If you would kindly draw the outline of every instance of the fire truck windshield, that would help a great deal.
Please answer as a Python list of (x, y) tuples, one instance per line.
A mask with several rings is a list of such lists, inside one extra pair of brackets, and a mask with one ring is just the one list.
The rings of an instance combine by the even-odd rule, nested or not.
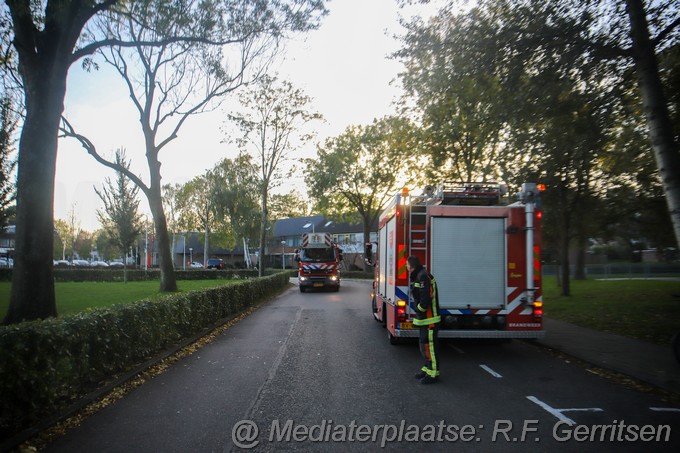
[(307, 248), (301, 250), (300, 257), (301, 261), (312, 262), (324, 262), (335, 261), (335, 256), (333, 248)]

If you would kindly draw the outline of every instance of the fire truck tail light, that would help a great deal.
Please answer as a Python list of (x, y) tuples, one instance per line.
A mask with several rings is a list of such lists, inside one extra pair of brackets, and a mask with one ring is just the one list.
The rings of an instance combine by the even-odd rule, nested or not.
[(397, 303), (397, 314), (401, 316), (405, 315), (406, 313), (406, 302), (402, 300), (398, 300)]
[(541, 219), (542, 219), (542, 212), (540, 211), (536, 211), (536, 218)]
[(543, 304), (541, 301), (537, 301), (533, 303), (533, 315), (538, 318), (542, 317), (543, 313), (543, 309), (542, 308)]
[(545, 191), (546, 189), (546, 185), (542, 183), (538, 183), (537, 185), (537, 189), (541, 192)]

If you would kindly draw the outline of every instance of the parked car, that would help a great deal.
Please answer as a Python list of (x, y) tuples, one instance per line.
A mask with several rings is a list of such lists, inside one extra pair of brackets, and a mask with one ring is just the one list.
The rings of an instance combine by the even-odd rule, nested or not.
[(222, 270), (223, 268), (223, 261), (222, 259), (218, 259), (212, 258), (214, 259), (209, 259), (206, 264), (206, 268), (209, 269), (215, 269)]
[(91, 268), (92, 267), (96, 267), (103, 268), (109, 267), (108, 263), (107, 263), (103, 261), (94, 261), (90, 263)]
[(90, 267), (90, 263), (86, 260), (78, 259), (73, 259), (72, 261), (72, 265), (78, 267)]
[(109, 267), (116, 268), (120, 268), (124, 267), (124, 263), (120, 261), (112, 261), (108, 263)]
[(199, 268), (203, 268), (203, 264), (200, 262), (189, 262), (188, 264), (190, 268), (195, 268), (193, 269)]
[(67, 260), (54, 260), (53, 264), (57, 267), (67, 267), (71, 266), (71, 263)]

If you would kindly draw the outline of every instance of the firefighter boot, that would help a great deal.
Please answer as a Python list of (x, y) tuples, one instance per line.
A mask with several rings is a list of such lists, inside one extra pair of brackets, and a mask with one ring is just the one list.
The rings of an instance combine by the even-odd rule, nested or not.
[(419, 380), (419, 382), (422, 384), (433, 384), (437, 382), (438, 382), (438, 377), (432, 377), (428, 375), (427, 375)]
[(419, 380), (427, 376), (427, 373), (423, 370), (421, 370), (415, 374), (415, 378)]

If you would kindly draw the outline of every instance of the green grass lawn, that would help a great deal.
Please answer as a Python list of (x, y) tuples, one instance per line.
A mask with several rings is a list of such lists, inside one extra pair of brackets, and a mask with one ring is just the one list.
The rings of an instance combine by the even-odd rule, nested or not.
[[(161, 298), (169, 293), (159, 293), (159, 281), (154, 281), (126, 282), (57, 282), (55, 286), (57, 309), (59, 315), (66, 315), (83, 311), (89, 308), (104, 307), (119, 303), (127, 303), (143, 299), (154, 299)], [(230, 284), (230, 280), (218, 279), (220, 280), (186, 280), (178, 281), (179, 292), (183, 292)], [(11, 282), (0, 282), (0, 316), (4, 318), (9, 305)]]
[(571, 297), (562, 296), (554, 278), (547, 278), (544, 282), (544, 312), (547, 317), (566, 321), (582, 326), (626, 336), (662, 345), (669, 345), (674, 334), (680, 332), (680, 281), (630, 280), (589, 280), (581, 281), (571, 280)]

